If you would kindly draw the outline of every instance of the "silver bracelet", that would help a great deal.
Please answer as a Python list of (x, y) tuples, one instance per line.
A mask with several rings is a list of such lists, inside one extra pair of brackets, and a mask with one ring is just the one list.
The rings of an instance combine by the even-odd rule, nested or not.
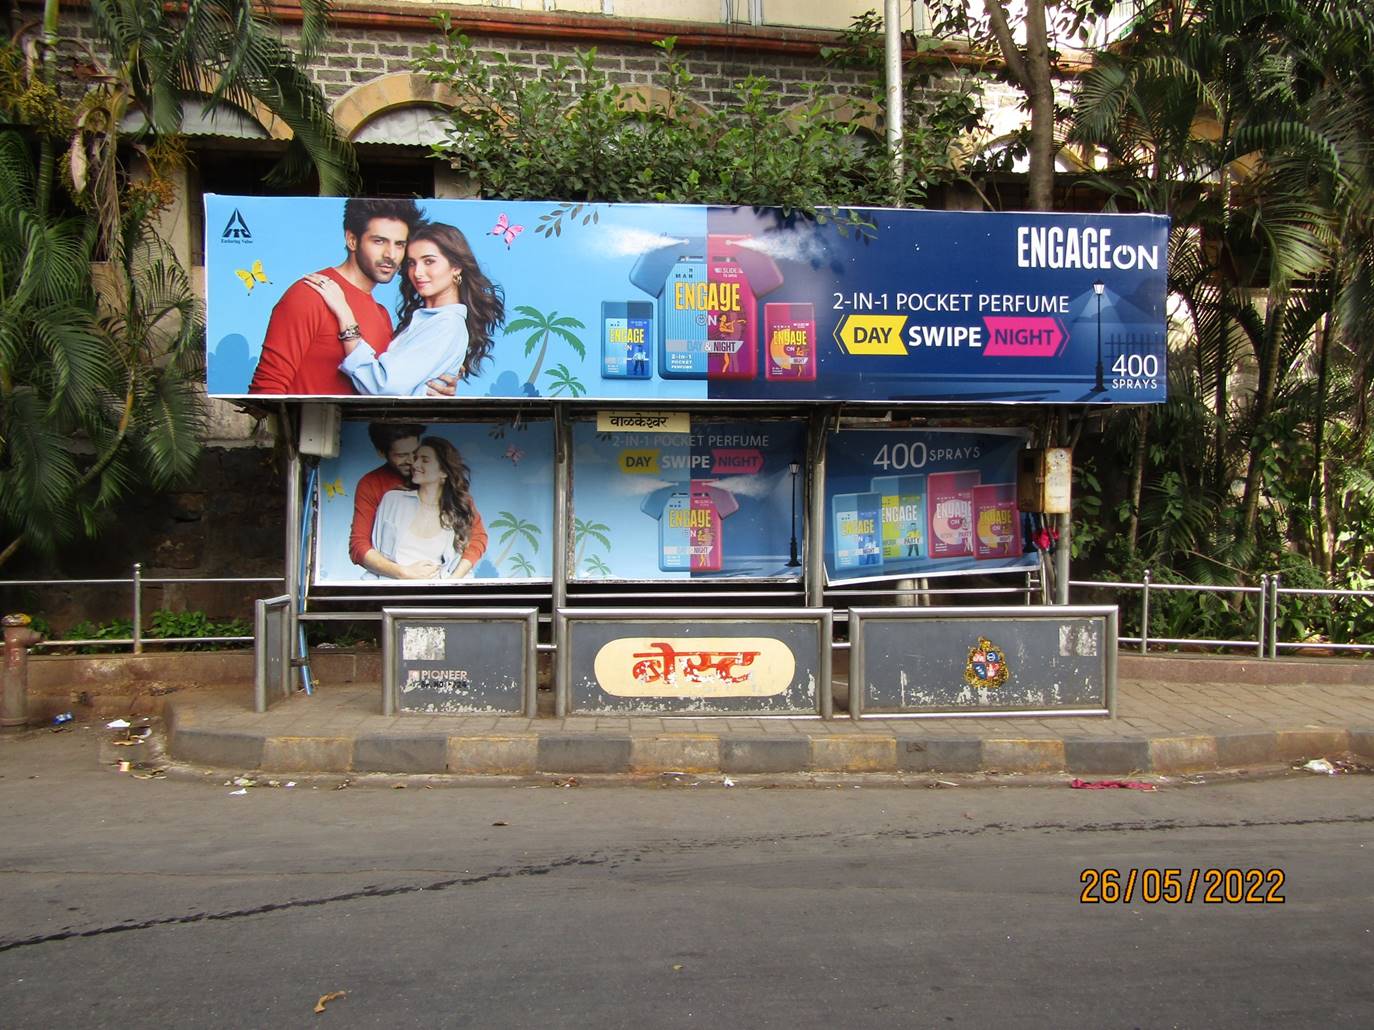
[(337, 334), (339, 342), (346, 342), (359, 339), (361, 338), (361, 332), (357, 323), (353, 323), (346, 327)]

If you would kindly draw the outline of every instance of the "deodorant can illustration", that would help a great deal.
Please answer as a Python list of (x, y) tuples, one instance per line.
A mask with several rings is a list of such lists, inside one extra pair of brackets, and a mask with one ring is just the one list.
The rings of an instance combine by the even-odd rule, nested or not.
[(880, 521), (881, 496), (874, 492), (835, 495), (833, 499), (835, 569), (839, 570), (878, 566), (882, 564), (880, 541), (881, 526)]
[(817, 365), (814, 305), (807, 303), (788, 303), (777, 302), (765, 304), (764, 324), (765, 378), (769, 381), (815, 381)]
[(702, 296), (707, 279), (706, 261), (699, 256), (681, 256), (674, 264), (660, 298), (660, 319), (662, 327), (662, 347), (659, 353), (659, 374), (666, 378), (705, 379), (708, 373), (707, 328), (708, 312)]
[(973, 489), (979, 484), (980, 472), (972, 471), (932, 473), (928, 476), (929, 540), (929, 558), (936, 559), (971, 556), (973, 552), (972, 529)]
[(1021, 552), (1020, 518), (1016, 503), (1016, 484), (1009, 483), (978, 485), (972, 490), (973, 538), (976, 560), (986, 560), (1017, 557)]
[(611, 302), (603, 301), (602, 306), (602, 378), (649, 379), (652, 375), (653, 329), (653, 305), (646, 301)]
[(674, 490), (666, 502), (660, 522), (660, 568), (664, 571), (692, 571), (713, 572), (722, 569), (722, 523), (715, 496), (718, 491), (706, 484), (693, 482)]
[(750, 281), (743, 268), (731, 253), (733, 240), (729, 237), (709, 236), (708, 285), (705, 295), (708, 310), (708, 379), (750, 380), (757, 377), (757, 303)]
[(875, 477), (871, 482), (871, 490), (880, 496), (881, 539), (882, 556), (885, 563), (922, 558), (927, 552), (926, 531), (925, 476), (921, 475)]

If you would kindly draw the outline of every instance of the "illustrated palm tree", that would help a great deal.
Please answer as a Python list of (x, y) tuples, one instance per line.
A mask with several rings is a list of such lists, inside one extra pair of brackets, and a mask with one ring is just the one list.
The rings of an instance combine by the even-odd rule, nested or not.
[(574, 397), (584, 396), (587, 391), (585, 386), (563, 363), (554, 366), (545, 373), (547, 378), (553, 382), (549, 392), (549, 396), (557, 396), (565, 392)]
[(521, 553), (517, 553), (511, 557), (512, 568), (515, 572), (528, 577), (533, 575), (536, 570), (532, 563)]
[(609, 552), (612, 548), (612, 544), (609, 534), (611, 527), (605, 524), (594, 521), (586, 521), (574, 518), (574, 539), (575, 551), (573, 563), (573, 569), (581, 566), (583, 552), (589, 541), (594, 541), (600, 544)]
[(494, 531), (498, 534), (500, 543), (505, 545), (504, 549), (498, 557), (492, 561), (499, 568), (519, 541), (523, 538), (537, 552), (539, 548), (540, 529), (536, 524), (523, 519), (510, 511), (502, 511), (488, 525), (489, 530)]
[(586, 560), (586, 567), (589, 574), (602, 578), (609, 577), (612, 573), (612, 569), (602, 560), (600, 556), (592, 555)]
[(514, 309), (523, 316), (506, 324), (503, 331), (507, 335), (529, 331), (530, 335), (525, 341), (525, 354), (527, 358), (538, 346), (538, 354), (533, 368), (526, 381), (526, 385), (533, 387), (536, 383), (545, 360), (551, 339), (556, 337), (566, 342), (581, 359), (586, 357), (585, 343), (571, 330), (587, 328), (581, 321), (571, 316), (559, 316), (556, 311), (545, 314), (530, 306), (521, 305)]

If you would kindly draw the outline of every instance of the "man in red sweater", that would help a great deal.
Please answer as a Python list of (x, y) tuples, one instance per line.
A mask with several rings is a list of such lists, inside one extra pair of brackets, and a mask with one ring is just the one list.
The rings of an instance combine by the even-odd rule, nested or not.
[[(373, 529), (377, 509), (384, 494), (392, 489), (409, 489), (412, 463), (426, 428), (419, 424), (373, 422), (368, 425), (369, 438), (383, 461), (382, 465), (362, 475), (354, 491), (354, 511), (349, 540), (349, 556), (354, 564), (386, 578), (410, 578), (405, 567), (396, 564), (372, 546)], [(470, 566), (480, 559), (486, 548), (488, 537), (479, 514), (475, 512), (463, 556)]]
[[(280, 394), (306, 396), (355, 395), (357, 391), (339, 366), (344, 357), (338, 323), (318, 293), (301, 280), (289, 287), (273, 310), (265, 336), (263, 350), (248, 390), (252, 394)], [(408, 234), (423, 218), (413, 200), (353, 198), (345, 202), (343, 228), (348, 255), (341, 264), (320, 272), (340, 283), (363, 336), (381, 354), (393, 336), (390, 315), (371, 297), (375, 285), (390, 283), (403, 264)]]

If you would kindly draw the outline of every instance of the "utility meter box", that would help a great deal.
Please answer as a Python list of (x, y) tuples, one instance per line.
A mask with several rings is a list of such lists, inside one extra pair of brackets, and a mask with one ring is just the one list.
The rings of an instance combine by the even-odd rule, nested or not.
[(340, 452), (341, 414), (339, 406), (335, 404), (305, 403), (301, 407), (300, 438), (299, 447), (300, 453), (325, 458), (336, 458)]
[(1021, 452), (1018, 479), (1018, 508), (1022, 511), (1052, 514), (1069, 514), (1071, 509), (1072, 461), (1070, 448), (1051, 448), (1029, 449)]

